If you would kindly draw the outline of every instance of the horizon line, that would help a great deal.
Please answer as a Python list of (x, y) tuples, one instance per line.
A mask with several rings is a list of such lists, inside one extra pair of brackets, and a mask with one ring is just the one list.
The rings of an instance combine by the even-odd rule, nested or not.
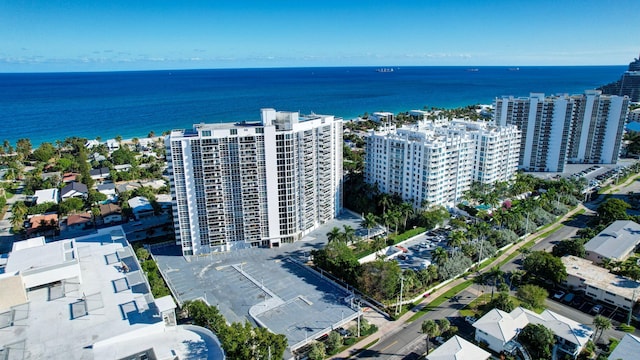
[(0, 75), (19, 74), (52, 74), (75, 73), (103, 73), (116, 72), (120, 73), (127, 72), (155, 72), (178, 71), (194, 71), (217, 70), (272, 70), (295, 69), (350, 68), (392, 68), (396, 69), (407, 68), (436, 68), (440, 67), (473, 69), (478, 68), (538, 68), (561, 67), (607, 67), (628, 66), (628, 64), (590, 65), (568, 65), (563, 65), (337, 65), (315, 66), (274, 66), (252, 67), (222, 67), (200, 68), (173, 68), (151, 69), (123, 69), (69, 70), (43, 71), (30, 71), (8, 72), (0, 71)]

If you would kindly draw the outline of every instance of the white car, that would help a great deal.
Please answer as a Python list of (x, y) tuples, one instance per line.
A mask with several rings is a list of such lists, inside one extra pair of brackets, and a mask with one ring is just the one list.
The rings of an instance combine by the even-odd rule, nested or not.
[(562, 298), (565, 294), (565, 292), (563, 291), (557, 291), (553, 296), (554, 299), (558, 300), (562, 299)]

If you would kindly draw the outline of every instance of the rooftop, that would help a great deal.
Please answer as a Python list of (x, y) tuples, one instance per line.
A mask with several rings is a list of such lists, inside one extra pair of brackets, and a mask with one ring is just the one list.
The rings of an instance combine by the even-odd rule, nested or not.
[(48, 202), (52, 202), (57, 204), (59, 201), (59, 190), (56, 188), (52, 188), (50, 189), (36, 190), (33, 197), (36, 199), (36, 204), (42, 204)]
[(640, 288), (640, 283), (634, 281), (628, 278), (621, 276), (612, 274), (607, 270), (595, 265), (590, 261), (571, 255), (562, 257), (562, 261), (565, 266), (568, 275), (584, 279), (584, 283), (593, 287), (604, 290), (623, 297), (627, 299), (632, 299), (634, 290)]
[(491, 357), (490, 353), (462, 338), (456, 335), (451, 338), (428, 355), (426, 360), (485, 360)]
[(640, 338), (631, 334), (626, 334), (610, 355), (608, 359), (619, 360), (633, 360), (637, 359), (640, 352)]
[(540, 315), (522, 307), (518, 307), (509, 313), (496, 309), (491, 310), (472, 325), (477, 329), (479, 329), (500, 340), (507, 342), (516, 337), (520, 330), (530, 323), (541, 324), (550, 329), (555, 335), (581, 347), (586, 344), (593, 332), (590, 328), (571, 319), (565, 317), (549, 310), (544, 310)]
[[(41, 239), (32, 239), (16, 243), (8, 259), (4, 274), (0, 275), (1, 294), (12, 294), (12, 301), (8, 301), (0, 294), (0, 358), (21, 359), (120, 359), (147, 352), (157, 358), (193, 358), (224, 359), (213, 335), (204, 328), (175, 326), (175, 314), (172, 319), (171, 297), (154, 300), (147, 282), (121, 227), (112, 227), (99, 230), (96, 234), (49, 243)], [(170, 326), (175, 331), (167, 331)]]
[(640, 224), (627, 220), (619, 220), (614, 222), (592, 239), (584, 245), (585, 251), (597, 253), (603, 257), (614, 260), (624, 260), (629, 253), (633, 251), (640, 242)]

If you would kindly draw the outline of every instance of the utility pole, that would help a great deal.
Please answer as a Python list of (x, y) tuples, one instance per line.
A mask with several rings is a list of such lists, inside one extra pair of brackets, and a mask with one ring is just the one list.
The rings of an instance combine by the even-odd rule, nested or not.
[(631, 317), (632, 317), (632, 313), (635, 302), (636, 296), (636, 291), (639, 289), (636, 287), (633, 292), (632, 299), (631, 297), (631, 302), (628, 316), (627, 321), (627, 325), (630, 325)]
[(400, 295), (400, 299), (397, 307), (396, 308), (396, 315), (400, 314), (399, 313), (399, 309), (401, 308), (402, 304), (403, 282), (404, 278), (402, 277), (400, 277), (401, 283)]

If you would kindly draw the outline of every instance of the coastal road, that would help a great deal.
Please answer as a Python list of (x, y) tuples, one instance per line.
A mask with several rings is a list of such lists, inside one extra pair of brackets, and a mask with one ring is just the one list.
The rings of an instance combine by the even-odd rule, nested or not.
[(423, 321), (429, 319), (439, 319), (446, 318), (453, 324), (460, 326), (469, 326), (465, 324), (461, 325), (457, 323), (460, 320), (458, 311), (466, 306), (478, 296), (477, 286), (475, 285), (459, 293), (455, 298), (445, 302), (420, 318), (410, 323), (406, 323), (394, 331), (383, 338), (369, 349), (365, 350), (353, 357), (359, 359), (377, 359), (400, 360), (418, 359), (426, 350), (426, 335), (421, 333), (421, 326)]

